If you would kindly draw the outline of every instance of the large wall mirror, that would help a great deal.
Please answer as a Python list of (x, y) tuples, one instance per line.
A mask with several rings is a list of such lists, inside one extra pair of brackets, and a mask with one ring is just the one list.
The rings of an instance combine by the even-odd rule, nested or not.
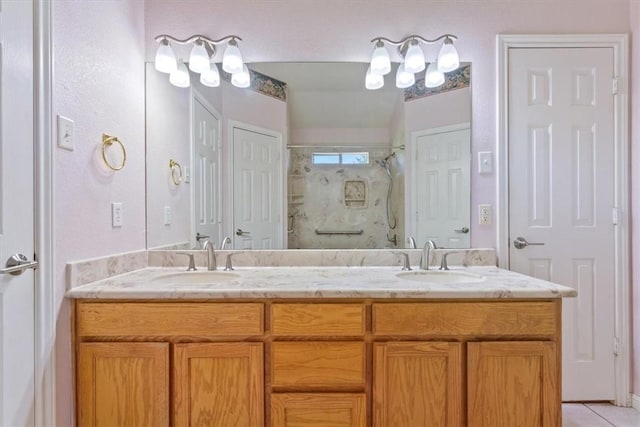
[(223, 78), (219, 87), (204, 87), (194, 73), (189, 88), (171, 86), (167, 75), (157, 72), (150, 62), (146, 66), (147, 186), (147, 248), (196, 248), (207, 238), (220, 248), (225, 237), (231, 237), (225, 247), (234, 249), (389, 248), (409, 248), (408, 237), (413, 237), (419, 247), (432, 238), (442, 247), (463, 248), (470, 245), (470, 168), (471, 66), (467, 63), (448, 75), (444, 86), (427, 89), (420, 80), (410, 89), (396, 89), (393, 72), (385, 77), (385, 87), (373, 91), (364, 89), (364, 78), (368, 63), (251, 63), (252, 87), (240, 90)]

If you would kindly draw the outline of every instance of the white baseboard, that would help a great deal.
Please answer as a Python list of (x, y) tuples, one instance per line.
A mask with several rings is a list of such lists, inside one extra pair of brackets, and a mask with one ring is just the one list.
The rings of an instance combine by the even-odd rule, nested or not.
[(632, 394), (631, 397), (632, 403), (632, 407), (640, 411), (640, 395), (634, 394)]

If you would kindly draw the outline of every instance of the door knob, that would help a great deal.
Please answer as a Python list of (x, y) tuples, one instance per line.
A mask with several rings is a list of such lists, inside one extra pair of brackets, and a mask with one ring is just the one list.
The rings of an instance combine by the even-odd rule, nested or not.
[(12, 256), (7, 260), (6, 264), (6, 268), (0, 270), (0, 274), (10, 274), (15, 276), (20, 275), (27, 269), (36, 269), (38, 265), (38, 261), (29, 261), (25, 255), (19, 253)]
[(236, 232), (236, 235), (239, 236), (247, 236), (251, 234), (250, 232), (243, 231), (242, 229), (238, 228)]
[(517, 249), (522, 249), (528, 246), (533, 245), (544, 245), (544, 243), (531, 243), (527, 241), (524, 237), (517, 237), (513, 242), (514, 247)]
[(459, 233), (461, 233), (465, 234), (469, 232), (469, 228), (467, 227), (463, 227), (460, 229), (454, 229), (454, 232)]
[(203, 235), (198, 232), (196, 235), (196, 239), (198, 242), (202, 239), (207, 239), (211, 236), (207, 235)]

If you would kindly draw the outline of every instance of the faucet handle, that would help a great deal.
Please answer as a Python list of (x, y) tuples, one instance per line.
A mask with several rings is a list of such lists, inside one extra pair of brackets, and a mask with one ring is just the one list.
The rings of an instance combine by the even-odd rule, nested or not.
[(197, 271), (197, 269), (195, 266), (194, 254), (193, 253), (185, 252), (177, 252), (177, 254), (189, 256), (189, 264), (187, 268), (187, 271)]
[(411, 271), (412, 269), (410, 265), (410, 262), (408, 253), (404, 252), (392, 252), (396, 255), (403, 256), (403, 264), (402, 271)]
[(240, 254), (244, 252), (245, 251), (241, 251), (239, 252), (235, 252), (229, 253), (227, 254), (225, 266), (224, 271), (233, 271), (234, 269), (232, 263), (232, 255), (236, 254)]
[(439, 270), (449, 270), (449, 268), (447, 264), (447, 256), (453, 253), (454, 252), (447, 252), (442, 255), (441, 264)]

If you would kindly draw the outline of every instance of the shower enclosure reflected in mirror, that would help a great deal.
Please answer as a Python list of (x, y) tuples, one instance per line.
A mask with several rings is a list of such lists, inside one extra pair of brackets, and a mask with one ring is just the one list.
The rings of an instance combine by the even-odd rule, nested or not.
[[(198, 246), (197, 236), (212, 240), (218, 248), (224, 236), (231, 236), (233, 249), (294, 248), (404, 248), (410, 235), (420, 245), (432, 238), (442, 247), (469, 247), (470, 222), (470, 64), (465, 64), (440, 88), (429, 90), (419, 84), (405, 91), (396, 88), (388, 75), (385, 88), (375, 91), (365, 90), (363, 79), (367, 63), (253, 63), (253, 89), (237, 89), (223, 79), (220, 88), (203, 87), (193, 75), (190, 88), (182, 89), (171, 86), (166, 77), (147, 63), (147, 248), (182, 248)], [(171, 180), (170, 159), (181, 164), (185, 173), (181, 184)]]

